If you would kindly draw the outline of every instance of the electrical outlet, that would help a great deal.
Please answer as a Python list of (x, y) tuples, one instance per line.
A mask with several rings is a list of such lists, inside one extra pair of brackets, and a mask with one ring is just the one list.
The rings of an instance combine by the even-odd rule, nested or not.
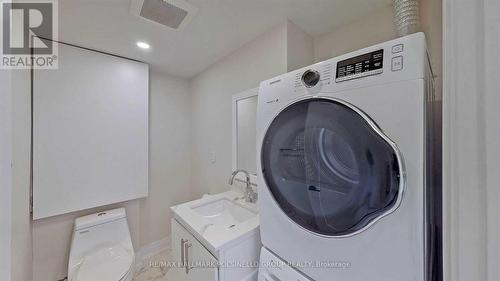
[(213, 164), (217, 163), (216, 162), (216, 155), (215, 151), (211, 151), (209, 154), (209, 161)]

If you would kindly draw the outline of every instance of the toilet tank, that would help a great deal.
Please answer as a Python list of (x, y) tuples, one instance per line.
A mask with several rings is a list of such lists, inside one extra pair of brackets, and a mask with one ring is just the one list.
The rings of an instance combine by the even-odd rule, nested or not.
[(75, 222), (71, 247), (69, 265), (77, 263), (84, 257), (94, 252), (106, 247), (110, 247), (121, 246), (133, 256), (134, 250), (132, 244), (124, 207), (117, 209), (106, 211), (77, 218)]

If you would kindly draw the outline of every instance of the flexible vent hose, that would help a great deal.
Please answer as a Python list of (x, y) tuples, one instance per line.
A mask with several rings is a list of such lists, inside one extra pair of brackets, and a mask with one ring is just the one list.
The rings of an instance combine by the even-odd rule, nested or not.
[(419, 0), (394, 0), (394, 9), (395, 23), (398, 34), (398, 36), (404, 36), (413, 33), (418, 32), (420, 27), (419, 10)]

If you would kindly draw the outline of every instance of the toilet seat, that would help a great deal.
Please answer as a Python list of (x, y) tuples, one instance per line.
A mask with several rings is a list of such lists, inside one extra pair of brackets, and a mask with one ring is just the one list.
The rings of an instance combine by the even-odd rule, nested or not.
[(114, 245), (116, 246), (105, 247), (94, 252), (84, 257), (78, 267), (76, 268), (75, 277), (72, 281), (119, 281), (125, 278), (130, 271), (133, 264), (134, 259), (133, 255), (122, 246), (120, 245)]

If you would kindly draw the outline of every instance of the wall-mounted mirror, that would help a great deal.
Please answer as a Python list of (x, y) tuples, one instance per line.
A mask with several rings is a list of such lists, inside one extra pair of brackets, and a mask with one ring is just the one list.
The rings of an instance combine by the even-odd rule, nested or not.
[(256, 174), (256, 123), (257, 103), (258, 87), (233, 96), (232, 103), (232, 108), (233, 114), (232, 118), (233, 122), (233, 170), (239, 169), (243, 169), (247, 171), (252, 175), (252, 181), (256, 180), (254, 177)]

